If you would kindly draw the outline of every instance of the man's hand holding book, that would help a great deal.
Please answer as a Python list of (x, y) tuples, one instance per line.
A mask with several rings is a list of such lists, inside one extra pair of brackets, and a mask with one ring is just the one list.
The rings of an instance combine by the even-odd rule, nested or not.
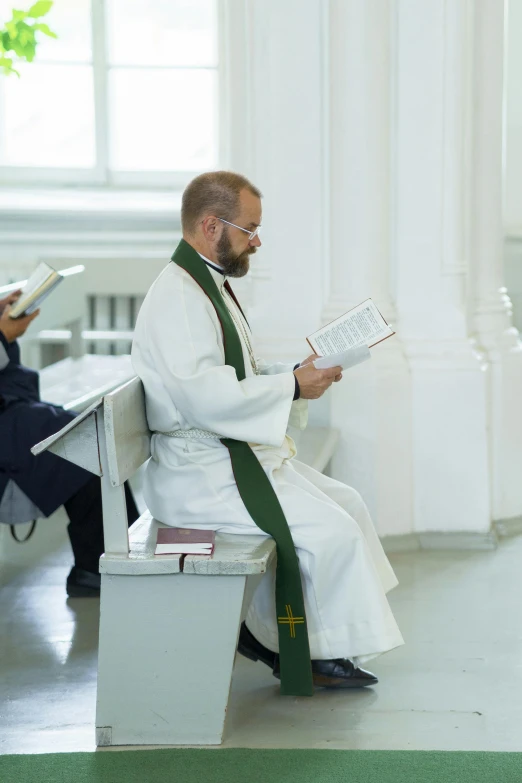
[(5, 298), (0, 300), (0, 330), (3, 334), (9, 343), (13, 342), (24, 334), (30, 324), (39, 314), (41, 310), (37, 310), (29, 315), (13, 319), (10, 314), (13, 304), (18, 300), (23, 291), (19, 290), (10, 294)]

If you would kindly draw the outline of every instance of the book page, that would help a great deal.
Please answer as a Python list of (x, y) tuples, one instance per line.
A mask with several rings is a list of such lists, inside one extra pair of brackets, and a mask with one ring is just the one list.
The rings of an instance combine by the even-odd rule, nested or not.
[(357, 347), (349, 349), (340, 353), (331, 354), (320, 358), (313, 361), (314, 366), (318, 369), (326, 369), (339, 366), (344, 370), (348, 369), (370, 359), (371, 355), (369, 349), (365, 344)]
[(181, 544), (158, 543), (155, 550), (155, 554), (183, 554), (206, 555), (210, 555), (212, 552), (212, 545), (202, 545), (200, 546), (188, 544), (185, 545)]
[(310, 345), (319, 355), (324, 356), (343, 352), (349, 349), (365, 345), (369, 348), (394, 333), (390, 326), (388, 325), (371, 299), (367, 300), (325, 326), (307, 338)]

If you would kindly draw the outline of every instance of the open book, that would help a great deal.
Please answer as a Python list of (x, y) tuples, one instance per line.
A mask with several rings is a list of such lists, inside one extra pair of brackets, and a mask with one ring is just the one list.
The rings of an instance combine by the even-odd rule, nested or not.
[(309, 336), (307, 340), (314, 352), (323, 357), (341, 353), (364, 346), (370, 348), (394, 334), (392, 328), (388, 325), (371, 299), (368, 299)]
[(20, 297), (12, 306), (8, 316), (14, 319), (24, 315), (28, 315), (35, 311), (40, 304), (63, 279), (63, 276), (47, 264), (43, 262), (41, 262), (27, 281), (23, 289)]

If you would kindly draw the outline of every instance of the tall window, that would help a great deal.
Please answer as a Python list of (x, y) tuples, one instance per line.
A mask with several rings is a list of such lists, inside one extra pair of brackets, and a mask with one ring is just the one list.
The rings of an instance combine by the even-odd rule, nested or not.
[[(22, 78), (0, 76), (0, 181), (5, 182), (33, 182), (166, 185), (181, 184), (196, 172), (213, 168), (217, 162), (218, 134), (218, 87), (217, 0), (56, 0), (45, 21), (60, 37), (56, 40), (42, 36), (34, 63), (15, 65)], [(32, 0), (0, 0), (0, 21), (11, 17), (11, 9), (29, 7)]]

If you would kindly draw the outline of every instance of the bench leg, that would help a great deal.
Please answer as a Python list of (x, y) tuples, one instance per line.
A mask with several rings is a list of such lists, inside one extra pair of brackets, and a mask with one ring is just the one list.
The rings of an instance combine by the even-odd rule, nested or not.
[(245, 576), (209, 576), (181, 574), (147, 576), (102, 575), (96, 727), (98, 745), (153, 744), (221, 744), (223, 735), (246, 580)]

